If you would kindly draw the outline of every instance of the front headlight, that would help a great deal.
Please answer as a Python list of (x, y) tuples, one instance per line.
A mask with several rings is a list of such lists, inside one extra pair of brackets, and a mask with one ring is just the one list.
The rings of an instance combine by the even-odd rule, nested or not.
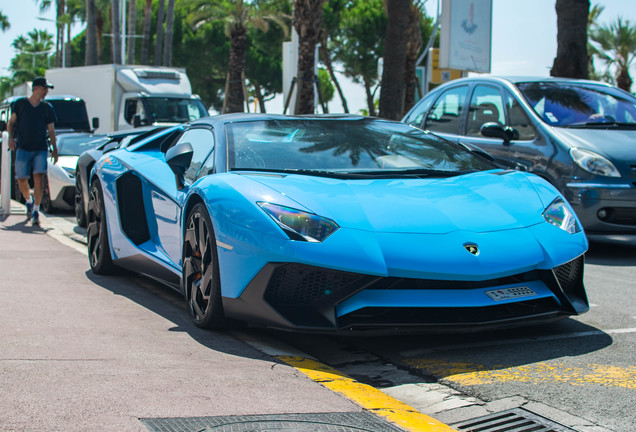
[(620, 173), (610, 161), (604, 157), (594, 152), (588, 150), (577, 148), (570, 148), (570, 155), (575, 163), (584, 170), (593, 174), (611, 177), (621, 177)]
[(573, 211), (561, 198), (557, 198), (546, 209), (543, 214), (544, 217), (547, 222), (558, 227), (571, 234), (580, 232), (582, 229)]
[(283, 230), (288, 235), (291, 240), (296, 240), (312, 242), (322, 242), (340, 227), (334, 221), (317, 215), (288, 207), (264, 202), (256, 202)]

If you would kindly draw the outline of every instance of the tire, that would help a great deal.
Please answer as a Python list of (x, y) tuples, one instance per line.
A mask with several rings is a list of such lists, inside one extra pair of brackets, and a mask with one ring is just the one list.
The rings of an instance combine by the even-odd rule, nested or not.
[(220, 280), (218, 260), (215, 237), (211, 220), (204, 204), (200, 203), (195, 205), (188, 215), (183, 247), (183, 263), (182, 278), (186, 305), (190, 318), (197, 327), (211, 329), (219, 329), (224, 328), (229, 324), (222, 307)]
[(52, 204), (49, 190), (48, 181), (48, 176), (45, 174), (43, 177), (43, 188), (41, 200), (40, 205), (40, 209), (45, 213), (54, 213), (55, 210)]
[(103, 195), (100, 182), (96, 178), (91, 187), (88, 204), (88, 211), (87, 246), (89, 262), (93, 272), (102, 275), (119, 273), (118, 268), (113, 262), (108, 237), (108, 229), (105, 214)]
[(75, 171), (77, 172), (75, 185), (75, 191), (74, 208), (76, 220), (78, 226), (84, 228), (87, 226), (87, 217), (84, 208), (84, 202), (82, 185), (80, 176), (79, 171)]

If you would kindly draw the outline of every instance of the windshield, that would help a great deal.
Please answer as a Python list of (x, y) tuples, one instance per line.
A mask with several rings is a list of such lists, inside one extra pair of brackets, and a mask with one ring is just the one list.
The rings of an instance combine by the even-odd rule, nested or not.
[(72, 99), (46, 99), (46, 101), (50, 103), (54, 109), (56, 117), (54, 124), (55, 129), (72, 129), (78, 131), (90, 131), (90, 128), (85, 104), (82, 100)]
[(306, 173), (334, 174), (401, 175), (407, 173), (431, 175), (455, 175), (469, 171), (495, 169), (490, 162), (458, 145), (453, 144), (423, 131), (404, 124), (374, 119), (339, 120), (333, 119), (289, 119), (246, 122), (227, 124), (229, 170), (252, 170), (299, 171)]
[(144, 104), (148, 115), (152, 117), (152, 123), (181, 123), (199, 119), (209, 115), (200, 99), (184, 98), (156, 97), (144, 98)]
[(75, 156), (79, 155), (85, 151), (96, 147), (108, 141), (108, 137), (96, 135), (88, 136), (80, 136), (62, 135), (58, 137), (57, 143), (58, 149), (58, 154), (61, 156)]
[(578, 83), (531, 82), (527, 83), (518, 83), (517, 86), (538, 115), (550, 125), (561, 126), (589, 126), (609, 124), (617, 124), (636, 126), (636, 99), (613, 88), (599, 85)]

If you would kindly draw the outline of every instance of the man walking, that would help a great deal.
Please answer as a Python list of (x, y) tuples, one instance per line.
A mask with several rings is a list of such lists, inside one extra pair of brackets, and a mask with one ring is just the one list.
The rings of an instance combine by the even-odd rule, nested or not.
[[(32, 95), (27, 98), (21, 98), (13, 102), (11, 109), (12, 113), (8, 125), (9, 138), (8, 142), (10, 150), (15, 150), (15, 170), (19, 188), (26, 201), (27, 213), (27, 221), (32, 218), (32, 225), (39, 225), (39, 207), (43, 193), (44, 177), (47, 172), (47, 157), (49, 139), (52, 147), (52, 158), (55, 163), (58, 158), (54, 126), (55, 114), (51, 105), (43, 100), (52, 86), (44, 77), (36, 77), (32, 83)], [(34, 183), (34, 194), (32, 199), (28, 181), (30, 176), (31, 167), (33, 169)]]

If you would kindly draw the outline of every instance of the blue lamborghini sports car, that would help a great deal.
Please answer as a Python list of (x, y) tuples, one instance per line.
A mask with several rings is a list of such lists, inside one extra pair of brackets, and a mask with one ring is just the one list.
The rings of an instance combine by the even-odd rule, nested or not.
[(515, 326), (550, 321), (588, 311), (588, 303), (583, 283), (584, 254), (588, 245), (578, 219), (558, 191), (537, 175), (497, 168), (486, 155), (401, 123), (358, 116), (290, 116), (259, 114), (227, 114), (168, 128), (125, 148), (104, 154), (91, 172), (88, 212), (88, 255), (93, 272), (105, 274), (124, 268), (156, 278), (182, 291), (193, 322), (199, 327), (220, 328), (236, 320), (277, 328), (320, 331), (399, 328), (468, 329)]

